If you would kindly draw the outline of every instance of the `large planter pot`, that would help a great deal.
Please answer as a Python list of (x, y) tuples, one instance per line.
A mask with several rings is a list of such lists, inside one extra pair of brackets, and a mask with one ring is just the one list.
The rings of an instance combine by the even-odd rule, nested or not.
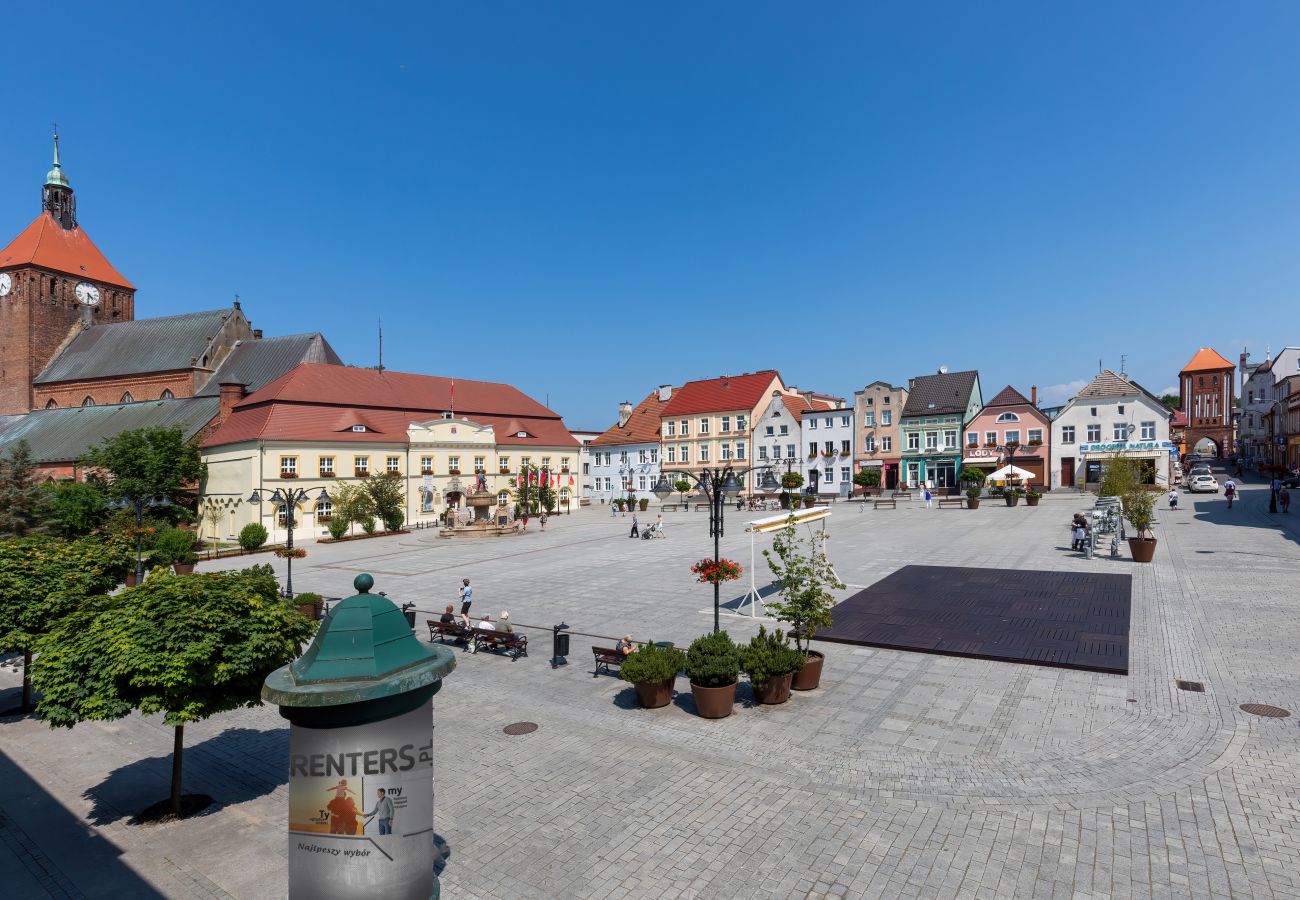
[(771, 677), (761, 684), (751, 684), (757, 703), (774, 705), (783, 703), (789, 700), (793, 675), (787, 675), (779, 677)]
[(1003, 496), (1008, 507), (1013, 507), (1017, 505), (1019, 499), (1018, 495), (1012, 494), (1008, 494)]
[(980, 498), (967, 498), (967, 507), (970, 509), (978, 509), (980, 504)]
[(125, 576), (124, 583), (127, 588), (137, 586), (137, 579), (136, 574), (133, 570)]
[(1038, 506), (1041, 498), (1037, 497), (1026, 497), (1026, 502), (1028, 506), (1034, 507)]
[(816, 689), (819, 685), (824, 662), (824, 654), (817, 651), (809, 651), (807, 659), (803, 667), (793, 675), (791, 687), (795, 690), (804, 691)]
[(1157, 539), (1150, 538), (1129, 537), (1128, 540), (1131, 556), (1134, 562), (1148, 563), (1152, 561), (1157, 543)]
[(727, 717), (732, 713), (736, 689), (736, 684), (713, 688), (701, 686), (691, 681), (691, 688), (697, 712), (700, 717), (712, 719)]
[(308, 603), (306, 604), (298, 604), (297, 609), (300, 614), (312, 620), (320, 620), (323, 604)]
[(174, 563), (172, 567), (177, 575), (193, 574), (196, 563)]
[(660, 708), (669, 704), (672, 700), (675, 676), (660, 682), (647, 682), (637, 683), (633, 685), (639, 705), (643, 708), (650, 709)]

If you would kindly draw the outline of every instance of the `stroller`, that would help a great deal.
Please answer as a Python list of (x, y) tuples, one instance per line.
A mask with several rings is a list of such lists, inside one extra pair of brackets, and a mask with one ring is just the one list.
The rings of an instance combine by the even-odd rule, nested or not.
[(643, 529), (640, 536), (642, 540), (649, 540), (654, 537), (657, 529), (653, 524)]

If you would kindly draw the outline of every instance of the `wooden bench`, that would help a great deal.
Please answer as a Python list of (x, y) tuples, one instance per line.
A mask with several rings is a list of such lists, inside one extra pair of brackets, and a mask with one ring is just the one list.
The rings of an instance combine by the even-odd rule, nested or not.
[(595, 660), (595, 670), (592, 677), (597, 676), (603, 668), (606, 674), (613, 674), (610, 670), (610, 665), (620, 666), (625, 657), (617, 648), (592, 646)]
[(519, 634), (475, 628), (473, 637), (475, 642), (475, 651), (486, 649), (499, 650), (504, 649), (513, 660), (517, 660), (521, 656), (527, 656), (527, 637)]
[(873, 501), (875, 510), (886, 506), (892, 509), (896, 509), (897, 501), (894, 499), (877, 499)]
[(664, 503), (666, 504), (661, 504), (660, 509), (663, 510), (670, 510), (675, 511), (682, 505), (675, 503), (670, 504)]
[(938, 506), (942, 509), (945, 505), (950, 506), (954, 505), (959, 508), (963, 506), (965, 501), (961, 498), (938, 498)]
[(909, 491), (896, 491), (891, 493), (891, 498), (895, 500), (901, 499), (911, 501), (912, 499), (912, 493)]
[(702, 509), (707, 510), (711, 507), (711, 503), (707, 501), (702, 502), (698, 502), (693, 505), (696, 512)]
[(444, 644), (449, 636), (455, 642), (467, 641), (473, 630), (458, 622), (452, 622), (446, 623), (434, 620), (428, 620), (430, 632), (430, 643), (436, 638)]

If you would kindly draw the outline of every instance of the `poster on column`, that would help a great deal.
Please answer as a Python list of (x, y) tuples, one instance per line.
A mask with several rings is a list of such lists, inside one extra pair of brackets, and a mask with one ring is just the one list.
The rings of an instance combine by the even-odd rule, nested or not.
[(308, 728), (290, 725), (289, 830), (290, 897), (297, 898), (377, 898), (427, 900), (433, 890), (433, 786), (431, 701), (406, 714), (366, 725), (337, 728)]

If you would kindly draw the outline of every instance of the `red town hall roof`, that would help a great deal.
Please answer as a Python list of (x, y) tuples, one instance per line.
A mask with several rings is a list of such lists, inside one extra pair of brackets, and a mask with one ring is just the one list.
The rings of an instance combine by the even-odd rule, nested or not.
[[(498, 446), (579, 446), (557, 414), (510, 385), (324, 364), (302, 363), (240, 402), (231, 415), (203, 445), (211, 447), (254, 440), (372, 442), (377, 439), (404, 440), (410, 423), (431, 421), (446, 413), (494, 428)], [(364, 431), (354, 431), (353, 426), (364, 426)]]
[(113, 267), (80, 226), (65, 230), (47, 210), (39, 216), (0, 253), (0, 269), (31, 265), (57, 272), (79, 274), (90, 280), (133, 289), (133, 285)]
[(754, 373), (688, 382), (674, 394), (662, 412), (665, 417), (734, 410), (752, 410), (766, 393), (774, 378), (779, 379), (779, 373), (774, 370), (766, 370)]
[(1228, 360), (1211, 348), (1200, 348), (1188, 364), (1182, 368), (1182, 372), (1213, 371), (1235, 368), (1235, 364)]

